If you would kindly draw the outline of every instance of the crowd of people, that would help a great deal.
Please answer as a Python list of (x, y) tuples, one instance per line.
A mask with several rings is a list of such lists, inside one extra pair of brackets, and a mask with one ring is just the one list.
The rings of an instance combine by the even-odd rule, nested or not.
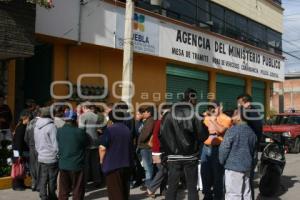
[[(48, 106), (39, 108), (31, 106), (20, 114), (20, 119), (13, 134), (13, 147), (14, 151), (13, 162), (21, 161), (28, 164), (32, 181), (32, 191), (38, 191), (42, 200), (56, 199), (67, 200), (71, 194), (74, 200), (84, 199), (85, 189), (89, 183), (97, 189), (106, 185), (109, 200), (127, 200), (130, 196), (130, 188), (138, 187), (145, 192), (145, 197), (155, 198), (158, 190), (169, 200), (176, 200), (179, 188), (186, 188), (188, 192), (188, 200), (199, 200), (199, 179), (202, 180), (204, 200), (223, 200), (254, 199), (254, 188), (253, 184), (254, 170), (257, 160), (258, 142), (262, 133), (262, 120), (251, 104), (252, 99), (250, 95), (244, 94), (237, 97), (237, 110), (223, 111), (222, 104), (216, 100), (210, 101), (206, 111), (199, 115), (195, 109), (197, 102), (197, 92), (189, 87), (184, 93), (184, 98), (180, 104), (166, 103), (158, 109), (152, 105), (144, 106), (137, 108), (135, 116), (132, 116), (125, 102), (120, 102), (101, 107), (89, 102), (80, 105), (74, 110), (60, 105)], [(13, 179), (13, 190), (24, 190), (24, 176)], [(201, 173), (199, 173), (199, 159), (201, 164)]]

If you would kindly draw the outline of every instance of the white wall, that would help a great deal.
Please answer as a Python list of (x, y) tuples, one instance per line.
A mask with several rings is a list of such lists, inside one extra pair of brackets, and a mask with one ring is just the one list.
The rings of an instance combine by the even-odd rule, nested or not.
[(50, 9), (42, 8), (44, 7), (37, 6), (36, 11), (36, 33), (38, 33), (67, 39), (76, 40), (78, 36), (78, 29), (79, 7), (79, 0), (55, 0), (54, 3), (55, 7)]
[(117, 15), (115, 10), (118, 8), (110, 4), (105, 3), (99, 0), (89, 0), (89, 3), (83, 6), (82, 19), (82, 41), (93, 44), (111, 47), (115, 47), (115, 43), (116, 21), (116, 17)]
[[(52, 36), (60, 38), (68, 39), (77, 41), (79, 37), (78, 38), (79, 25), (79, 6), (80, 8), (79, 0), (54, 0), (54, 8), (47, 9), (37, 6), (36, 13), (36, 33)], [(89, 0), (88, 3), (82, 6), (81, 29), (81, 42), (112, 47), (114, 47), (115, 36), (114, 35), (116, 27), (116, 14), (114, 11), (114, 6), (103, 2), (99, 0)], [(110, 23), (106, 23), (108, 19)]]

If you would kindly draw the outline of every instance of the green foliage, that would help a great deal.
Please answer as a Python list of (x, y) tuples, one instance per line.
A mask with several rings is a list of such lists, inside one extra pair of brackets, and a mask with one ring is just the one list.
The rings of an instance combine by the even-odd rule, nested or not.
[(12, 158), (12, 150), (9, 150), (7, 147), (12, 144), (11, 143), (10, 141), (4, 140), (5, 141), (1, 141), (0, 147), (0, 177), (9, 176), (11, 171), (11, 167), (9, 163), (7, 161), (8, 158)]
[(26, 0), (27, 3), (37, 4), (41, 6), (46, 8), (50, 8), (54, 6), (53, 5), (52, 0)]
[[(53, 4), (52, 0), (23, 0), (24, 2), (33, 4), (37, 4), (41, 6), (46, 8), (50, 8), (54, 7)], [(0, 2), (9, 2), (14, 1), (16, 0), (0, 0)]]

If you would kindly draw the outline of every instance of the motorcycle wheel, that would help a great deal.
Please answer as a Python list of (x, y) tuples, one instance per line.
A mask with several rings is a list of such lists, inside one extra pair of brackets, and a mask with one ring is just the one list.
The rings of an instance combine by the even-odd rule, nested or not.
[(262, 177), (260, 181), (259, 188), (260, 193), (262, 196), (269, 197), (274, 196), (278, 190), (280, 185), (280, 179), (281, 175), (277, 172), (274, 170), (268, 170)]

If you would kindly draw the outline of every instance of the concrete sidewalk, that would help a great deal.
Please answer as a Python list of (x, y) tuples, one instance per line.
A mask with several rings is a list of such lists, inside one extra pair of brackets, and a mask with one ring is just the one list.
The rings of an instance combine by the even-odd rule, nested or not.
[[(299, 199), (300, 195), (300, 154), (286, 154), (287, 163), (285, 168), (284, 173), (281, 179), (281, 187), (275, 197), (271, 198), (257, 197), (258, 200), (294, 200)], [(28, 189), (28, 190), (20, 192), (9, 189), (10, 190), (0, 190), (0, 200), (38, 200), (39, 198), (38, 193), (32, 191)], [(95, 190), (87, 189), (85, 197), (86, 200), (107, 200), (106, 188)], [(131, 190), (131, 195), (130, 200), (139, 200), (150, 199), (145, 196), (144, 193), (138, 189)], [(187, 199), (186, 195), (186, 191), (181, 191), (178, 199), (182, 200), (183, 199)], [(259, 181), (258, 177), (255, 181), (256, 185), (256, 192), (255, 190), (256, 197), (259, 193), (258, 188)], [(155, 199), (158, 200), (163, 200), (165, 197), (160, 196)], [(204, 197), (199, 191), (199, 198), (200, 200)]]

